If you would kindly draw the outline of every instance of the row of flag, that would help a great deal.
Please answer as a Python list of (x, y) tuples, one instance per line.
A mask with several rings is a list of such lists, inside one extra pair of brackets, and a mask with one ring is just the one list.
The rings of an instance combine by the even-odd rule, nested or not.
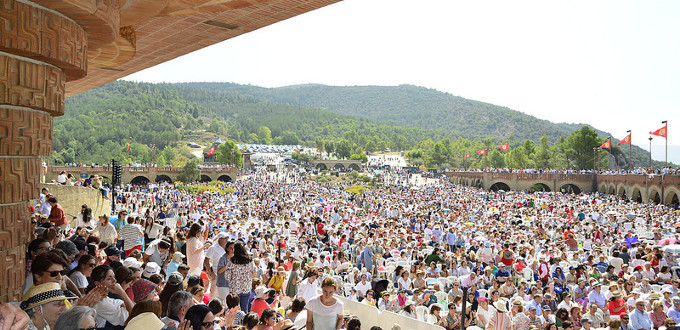
[[(667, 126), (664, 126), (652, 132), (649, 132), (650, 135), (661, 136), (659, 137), (667, 138)], [(628, 135), (621, 140), (618, 144), (618, 145), (625, 144), (631, 144), (631, 134), (629, 133)], [(602, 144), (599, 148), (602, 149), (607, 149), (611, 150), (611, 141), (609, 138), (607, 141)]]
[[(649, 133), (651, 135), (660, 136), (667, 139), (667, 125), (661, 128)], [(631, 135), (630, 133), (620, 141), (617, 145), (626, 144), (631, 144)], [(607, 149), (611, 150), (611, 138), (606, 141), (598, 148), (603, 149)], [(509, 142), (497, 147), (500, 151), (509, 151)], [(488, 149), (484, 148), (475, 153), (481, 155), (486, 155)], [(469, 153), (462, 158), (467, 159), (471, 157), (470, 153)]]

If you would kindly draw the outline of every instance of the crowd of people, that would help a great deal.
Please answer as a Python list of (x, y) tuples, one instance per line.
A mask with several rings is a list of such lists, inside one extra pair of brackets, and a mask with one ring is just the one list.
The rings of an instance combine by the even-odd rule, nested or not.
[(22, 302), (0, 305), (0, 327), (27, 326), (31, 329), (273, 329), (368, 329), (375, 325), (352, 315), (345, 302), (356, 301), (368, 307), (408, 317), (450, 330), (460, 328), (506, 330), (604, 328), (619, 330), (666, 329), (680, 321), (676, 248), (677, 211), (663, 205), (636, 203), (614, 195), (511, 192), (500, 193), (451, 184), (444, 178), (418, 180), (405, 172), (383, 173), (384, 178), (360, 194), (344, 190), (355, 182), (318, 183), (308, 173), (258, 171), (229, 185), (235, 193), (221, 194), (212, 189), (197, 195), (174, 185), (126, 186), (119, 195), (113, 215), (96, 215), (85, 205), (75, 219), (67, 219), (56, 197), (44, 189), (34, 208), (32, 239), (26, 253), (26, 280)]

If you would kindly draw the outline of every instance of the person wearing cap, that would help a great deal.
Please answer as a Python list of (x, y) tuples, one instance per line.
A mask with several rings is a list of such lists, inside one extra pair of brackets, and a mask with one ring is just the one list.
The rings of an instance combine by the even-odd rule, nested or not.
[(527, 325), (527, 329), (531, 326), (535, 326), (539, 328), (539, 329), (543, 329), (546, 322), (545, 318), (541, 315), (537, 315), (538, 308), (534, 305), (527, 305), (526, 308), (528, 312), (528, 315), (529, 321)]
[(506, 281), (510, 276), (510, 272), (506, 269), (506, 265), (503, 263), (499, 263), (498, 266), (499, 268), (494, 275), (495, 275), (496, 280), (500, 283), (505, 283)]
[[(210, 280), (210, 291), (211, 295), (216, 296), (217, 290), (217, 281), (218, 265), (221, 257), (225, 255), (226, 251), (226, 247), (229, 240), (229, 235), (225, 232), (220, 231), (214, 238), (214, 243), (205, 253), (204, 268)], [(223, 297), (221, 301), (223, 301)]]
[(646, 305), (645, 301), (641, 299), (637, 299), (635, 304), (635, 308), (630, 315), (631, 326), (637, 330), (651, 330), (653, 327), (653, 323), (649, 315), (645, 309)]
[(108, 246), (104, 251), (106, 255), (106, 259), (103, 264), (109, 264), (112, 262), (120, 262), (121, 258), (121, 256), (120, 256), (122, 252), (115, 246)]
[(270, 291), (274, 291), (274, 289), (263, 286), (258, 286), (255, 290), (255, 298), (252, 303), (250, 311), (253, 312), (258, 313), (259, 316), (262, 316), (262, 313), (265, 309), (273, 307), (265, 300), (268, 298)]
[(591, 286), (593, 287), (592, 291), (588, 294), (588, 301), (591, 303), (595, 303), (600, 308), (604, 310), (606, 307), (606, 297), (604, 293), (602, 292), (601, 287), (601, 283), (598, 281), (594, 281)]
[(586, 330), (590, 330), (592, 327), (592, 323), (590, 319), (586, 318), (582, 318), (581, 321), (582, 328), (580, 329)]
[(29, 329), (36, 329), (40, 330), (49, 329), (55, 329), (55, 325), (59, 317), (67, 308), (67, 299), (75, 299), (75, 297), (67, 298), (58, 283), (49, 282), (31, 287), (23, 296), (20, 308), (27, 313), (30, 318), (29, 325)]
[(620, 317), (622, 315), (627, 314), (626, 306), (626, 302), (623, 298), (621, 293), (617, 290), (612, 292), (612, 296), (606, 306), (611, 316), (612, 315), (616, 315)]

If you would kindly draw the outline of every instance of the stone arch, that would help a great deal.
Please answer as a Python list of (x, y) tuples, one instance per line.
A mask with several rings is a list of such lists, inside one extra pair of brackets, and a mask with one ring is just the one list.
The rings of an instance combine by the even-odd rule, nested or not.
[(648, 189), (647, 200), (649, 202), (653, 202), (657, 204), (661, 203), (662, 201), (661, 193), (659, 189), (655, 187), (651, 187)]
[(677, 189), (673, 187), (667, 187), (665, 193), (664, 204), (672, 206), (672, 207), (677, 209), (680, 204), (680, 190)]
[(165, 182), (172, 183), (173, 181), (168, 175), (160, 174), (161, 175), (157, 175), (154, 181), (155, 182), (159, 183), (161, 182)]
[(562, 185), (560, 188), (560, 192), (564, 193), (573, 194), (579, 194), (581, 193), (581, 189), (576, 185), (571, 183), (569, 183)]
[(543, 182), (533, 182), (535, 183), (531, 184), (527, 190), (530, 192), (542, 191), (546, 192), (550, 192), (551, 190), (549, 185)]
[(610, 184), (608, 190), (608, 194), (613, 195), (617, 194), (616, 193), (616, 189), (615, 184)]
[(223, 175), (219, 176), (217, 180), (219, 181), (226, 182), (232, 182), (233, 180), (231, 176), (224, 174), (226, 175)]
[(326, 170), (328, 169), (325, 163), (318, 163), (316, 166), (317, 169), (322, 170)]
[(637, 202), (643, 202), (643, 200), (641, 190), (637, 185), (633, 187), (630, 193), (630, 199)]
[(598, 191), (602, 193), (607, 193), (607, 185), (604, 183), (603, 183), (599, 186)]
[(626, 186), (623, 184), (619, 184), (617, 188), (617, 195), (621, 197), (626, 197)]
[(205, 174), (201, 174), (198, 180), (199, 182), (203, 182), (203, 183), (212, 181), (213, 180), (209, 176)]
[(336, 163), (333, 168), (335, 169), (333, 170), (343, 171), (345, 170), (345, 166), (341, 163)]
[(349, 167), (350, 170), (354, 170), (359, 171), (360, 169), (360, 167), (356, 164), (350, 164)]
[(506, 191), (510, 191), (510, 189), (509, 185), (504, 182), (496, 182), (490, 186), (489, 190), (494, 191), (502, 190)]
[(149, 183), (151, 181), (145, 176), (135, 176), (130, 182), (130, 184), (135, 185), (145, 185)]

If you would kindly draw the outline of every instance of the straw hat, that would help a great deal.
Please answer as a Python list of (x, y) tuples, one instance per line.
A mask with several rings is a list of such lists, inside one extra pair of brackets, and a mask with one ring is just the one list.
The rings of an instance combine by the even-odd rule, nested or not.
[(165, 325), (153, 312), (146, 312), (138, 315), (131, 319), (128, 323), (125, 329), (137, 329), (154, 330), (158, 330), (162, 329)]
[(63, 301), (69, 299), (75, 299), (78, 297), (66, 297), (59, 284), (58, 283), (48, 282), (50, 283), (45, 283), (31, 287), (23, 296), (20, 306), (23, 310), (28, 310), (36, 306), (55, 301)]
[(503, 313), (507, 312), (506, 303), (505, 299), (499, 299), (499, 300), (493, 303), (494, 307), (500, 312)]

